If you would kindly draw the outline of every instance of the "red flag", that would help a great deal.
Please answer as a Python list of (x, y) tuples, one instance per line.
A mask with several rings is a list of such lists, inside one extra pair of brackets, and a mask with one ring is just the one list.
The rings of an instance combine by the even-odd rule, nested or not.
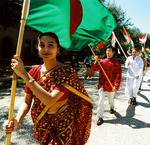
[(138, 36), (140, 43), (144, 44), (146, 42), (147, 38), (147, 34), (143, 35), (145, 36), (138, 35)]
[(103, 45), (103, 41), (101, 41), (98, 45), (97, 43), (97, 47), (101, 48), (105, 47)]
[(132, 49), (130, 50), (129, 48), (127, 51), (128, 55), (132, 55)]

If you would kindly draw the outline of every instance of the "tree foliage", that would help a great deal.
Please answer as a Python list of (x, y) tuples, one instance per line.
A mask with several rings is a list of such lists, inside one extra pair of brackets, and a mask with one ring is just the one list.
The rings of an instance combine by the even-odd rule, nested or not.
[[(139, 28), (135, 27), (134, 28), (132, 22), (131, 24), (131, 19), (126, 17), (126, 12), (124, 11), (123, 10), (120, 6), (118, 8), (117, 5), (114, 3), (110, 3), (105, 1), (107, 0), (101, 0), (103, 1), (98, 0), (101, 2), (102, 2), (105, 7), (111, 12), (115, 19), (118, 24), (118, 26), (114, 31), (116, 36), (118, 40), (125, 52), (126, 53), (129, 47), (127, 44), (122, 32), (123, 30), (123, 25), (131, 37), (134, 43), (135, 47), (141, 47), (141, 43), (140, 45), (139, 41), (138, 35), (140, 35), (144, 36), (145, 34), (142, 33)], [(94, 48), (96, 53), (99, 52), (101, 53), (99, 54), (103, 54), (106, 52), (102, 49), (98, 50), (96, 49), (100, 49), (96, 47)], [(148, 35), (147, 40), (145, 47), (146, 47), (150, 46), (150, 35)], [(104, 42), (104, 48), (110, 44), (111, 44), (111, 42), (109, 38), (108, 40)], [(116, 48), (118, 48), (118, 45), (116, 45)]]
[[(118, 23), (118, 27), (114, 30), (115, 32), (115, 34), (126, 53), (126, 51), (128, 48), (128, 47), (125, 41), (126, 41), (122, 33), (123, 27), (124, 26), (130, 35), (134, 42), (134, 44), (136, 44), (140, 45), (139, 42), (137, 35), (144, 35), (137, 27), (133, 27), (133, 24), (131, 23), (131, 19), (126, 17), (126, 12), (122, 10), (121, 6), (117, 7), (118, 6), (114, 3), (110, 3), (105, 1), (107, 0), (99, 0), (112, 14), (117, 22)], [(0, 3), (0, 24), (4, 29), (5, 30), (9, 27), (18, 27), (21, 17), (21, 13), (23, 0), (1, 0)], [(150, 46), (150, 35), (148, 35), (148, 36), (145, 48)], [(101, 52), (105, 53), (105, 51), (101, 49), (99, 51), (99, 49), (95, 47), (94, 50), (95, 48), (96, 53), (101, 53)], [(110, 42), (110, 39), (103, 43), (105, 48)]]
[(8, 27), (12, 26), (10, 27), (15, 27), (19, 25), (19, 22), (21, 18), (22, 1), (23, 0), (1, 0), (0, 3), (0, 24), (4, 29), (5, 31)]

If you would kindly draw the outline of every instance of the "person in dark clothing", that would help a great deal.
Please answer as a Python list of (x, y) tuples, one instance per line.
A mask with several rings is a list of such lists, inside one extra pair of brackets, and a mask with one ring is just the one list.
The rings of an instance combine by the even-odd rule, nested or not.
[(79, 71), (79, 63), (75, 56), (76, 55), (73, 55), (71, 61), (70, 65), (77, 71)]

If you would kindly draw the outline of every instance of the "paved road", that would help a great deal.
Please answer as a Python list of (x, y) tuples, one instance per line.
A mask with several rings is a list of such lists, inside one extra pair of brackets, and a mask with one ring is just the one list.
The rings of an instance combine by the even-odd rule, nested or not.
[[(109, 111), (109, 107), (107, 97), (105, 99), (105, 106), (106, 104), (104, 115), (104, 122), (101, 126), (97, 126), (96, 124), (97, 120), (96, 111), (96, 105), (98, 101), (98, 95), (91, 83), (91, 88), (94, 89), (94, 90), (90, 90), (90, 85), (87, 90), (88, 91), (94, 105), (94, 110), (92, 126), (91, 135), (87, 145), (150, 145), (150, 68), (148, 68), (146, 76), (145, 75), (142, 87), (142, 90), (138, 92), (137, 102), (138, 102), (136, 106), (130, 105), (128, 105), (128, 98), (124, 95), (125, 83), (126, 73), (126, 69), (122, 66), (123, 72), (121, 86), (115, 98), (115, 110), (116, 110), (115, 114), (110, 114)], [(96, 92), (93, 94), (92, 92)], [(94, 86), (94, 81), (93, 84)]]
[[(79, 76), (89, 95), (94, 105), (93, 114), (92, 124), (91, 135), (86, 145), (143, 145), (150, 145), (150, 68), (148, 68), (147, 73), (144, 79), (142, 90), (138, 92), (137, 104), (136, 106), (128, 105), (128, 99), (124, 94), (125, 80), (126, 74), (126, 70), (122, 65), (123, 74), (121, 86), (115, 98), (115, 110), (116, 110), (115, 114), (109, 114), (109, 107), (107, 97), (105, 99), (105, 103), (104, 122), (101, 126), (97, 126), (96, 123), (97, 119), (96, 112), (98, 100), (98, 92), (97, 88), (98, 80), (98, 71), (92, 79), (84, 80), (84, 76), (85, 72), (82, 68), (79, 73)], [(33, 125), (30, 116), (30, 112), (24, 119), (16, 132), (12, 133), (12, 145), (38, 145), (38, 143), (33, 137)], [(5, 145), (5, 136), (2, 130), (1, 126), (4, 120), (8, 118), (8, 114), (10, 98), (10, 94), (11, 90), (9, 89), (0, 91), (0, 145)], [(23, 100), (24, 92), (23, 88), (17, 88), (15, 106), (14, 115), (16, 113), (20, 105), (22, 100)]]

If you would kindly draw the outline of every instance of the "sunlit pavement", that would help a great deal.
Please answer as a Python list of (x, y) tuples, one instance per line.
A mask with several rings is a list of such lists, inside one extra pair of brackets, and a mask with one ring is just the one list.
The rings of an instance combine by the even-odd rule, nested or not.
[[(80, 78), (88, 93), (92, 101), (93, 105), (93, 113), (91, 133), (90, 137), (86, 145), (150, 145), (150, 66), (147, 70), (147, 73), (145, 77), (143, 82), (142, 89), (138, 92), (137, 103), (136, 107), (128, 104), (128, 98), (124, 94), (125, 82), (126, 74), (126, 70), (122, 64), (123, 75), (122, 73), (122, 80), (120, 89), (116, 95), (115, 100), (115, 108), (116, 112), (113, 114), (109, 114), (109, 107), (107, 97), (105, 97), (105, 102), (104, 123), (100, 126), (96, 126), (97, 118), (96, 112), (98, 100), (99, 99), (97, 87), (98, 83), (98, 72), (95, 72), (95, 76), (86, 80), (84, 79), (85, 73), (85, 69), (82, 67), (78, 73)], [(24, 118), (24, 119), (17, 130), (13, 134), (12, 132), (11, 143), (14, 145), (36, 145), (40, 144), (33, 138), (33, 124), (31, 120), (30, 113)], [(2, 131), (2, 126), (3, 120), (7, 120), (8, 116), (10, 102), (10, 98), (11, 88), (6, 90), (1, 90), (0, 93), (0, 145), (5, 145), (5, 140), (6, 136)], [(17, 88), (16, 92), (14, 116), (16, 115), (18, 109), (21, 104), (21, 102), (24, 98), (24, 88)]]

